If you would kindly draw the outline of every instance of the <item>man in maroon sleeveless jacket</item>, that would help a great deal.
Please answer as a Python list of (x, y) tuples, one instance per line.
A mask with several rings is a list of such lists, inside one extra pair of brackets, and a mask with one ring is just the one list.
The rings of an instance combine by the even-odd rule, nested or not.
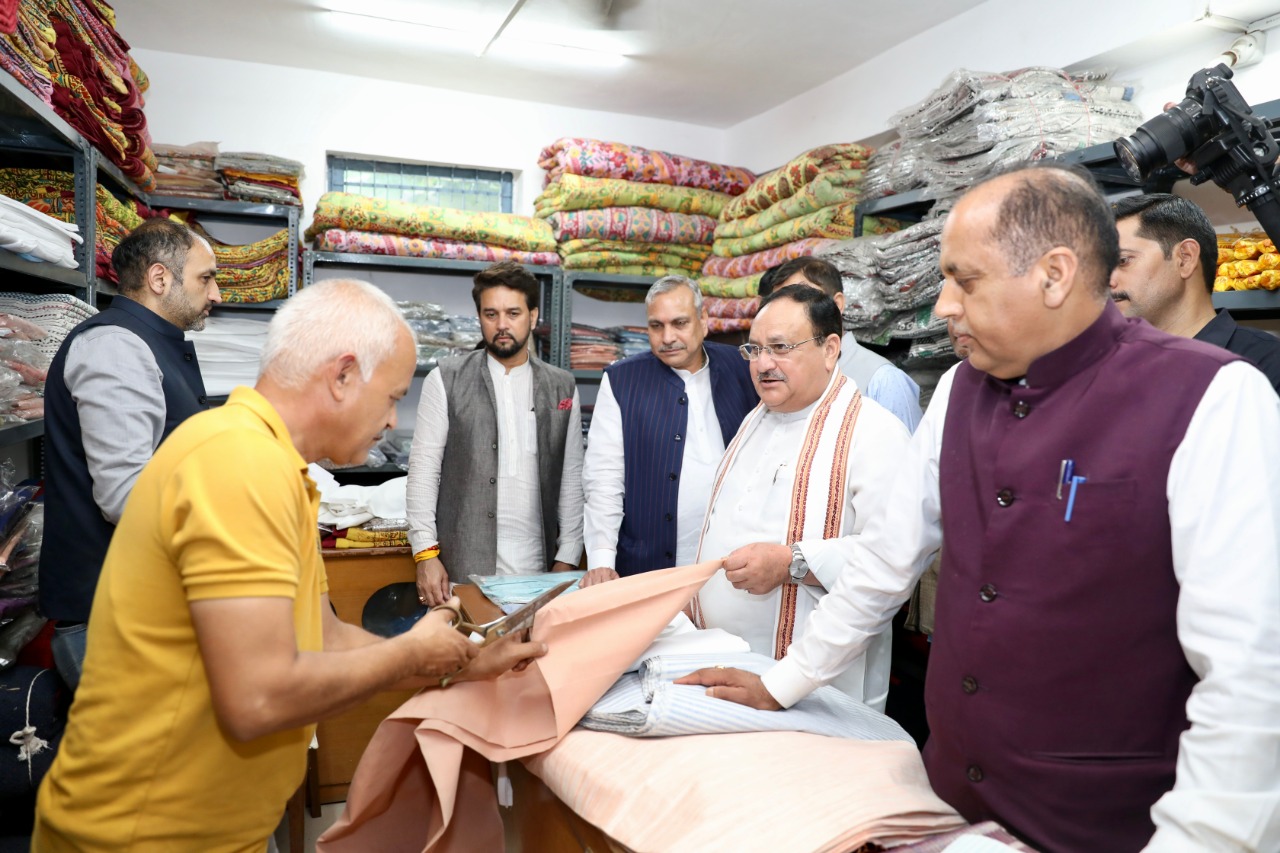
[(849, 569), (811, 617), (805, 634), (763, 679), (733, 670), (703, 670), (686, 680), (709, 685), (713, 695), (763, 708), (787, 707), (837, 674), (892, 617), (941, 541), (946, 539), (926, 699), (931, 735), (924, 758), (933, 788), (970, 820), (998, 819), (1042, 851), (1275, 850), (1280, 849), (1280, 452), (1280, 404), (1263, 374), (1223, 349), (1165, 334), (1122, 315), (1106, 298), (1119, 247), (1110, 211), (1088, 177), (1062, 168), (1021, 168), (980, 183), (957, 204), (943, 231), (941, 265), (947, 279), (935, 309), (971, 354), (940, 383), (885, 507), (865, 528)]

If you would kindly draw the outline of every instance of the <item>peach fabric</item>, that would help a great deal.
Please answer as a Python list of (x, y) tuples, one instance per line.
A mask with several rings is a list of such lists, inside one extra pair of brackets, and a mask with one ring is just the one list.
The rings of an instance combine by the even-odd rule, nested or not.
[(344, 814), (321, 838), (316, 849), (322, 853), (502, 850), (502, 828), (486, 760), (505, 761), (540, 753), (554, 746), (637, 658), (720, 566), (717, 560), (694, 565), (650, 572), (583, 589), (560, 597), (538, 613), (532, 637), (548, 645), (549, 653), (521, 673), (508, 673), (494, 681), (458, 684), (443, 690), (425, 690), (414, 696), (382, 723), (365, 751), (352, 781)]
[[(964, 821), (930, 791), (918, 751), (908, 743), (868, 743), (793, 732), (693, 736), (639, 740), (613, 734), (570, 730), (720, 567), (719, 560), (628, 577), (561, 596), (538, 615), (532, 633), (550, 652), (522, 673), (509, 673), (494, 681), (462, 684), (418, 693), (384, 721), (369, 744), (354, 775), (343, 816), (317, 843), (320, 853), (416, 853), (503, 850), (503, 833), (488, 763), (537, 756), (527, 763), (577, 812), (633, 850), (850, 850), (866, 839), (904, 841), (962, 826)], [(770, 803), (766, 820), (758, 812), (762, 796)], [(739, 841), (723, 843), (728, 832)]]
[(902, 742), (865, 742), (797, 732), (697, 735), (674, 738), (638, 739), (610, 733), (573, 730), (553, 749), (524, 761), (566, 805), (628, 849), (644, 851), (851, 851), (872, 840), (886, 847), (965, 827), (965, 821), (931, 791), (920, 756), (914, 745)]

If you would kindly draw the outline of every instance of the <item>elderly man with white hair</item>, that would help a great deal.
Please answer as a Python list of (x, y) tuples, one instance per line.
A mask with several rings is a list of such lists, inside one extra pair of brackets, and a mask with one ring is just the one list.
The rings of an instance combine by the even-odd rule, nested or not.
[(429, 615), (404, 635), (384, 640), (338, 620), (328, 601), (324, 568), (317, 545), (318, 490), (306, 474), (308, 462), (326, 457), (340, 463), (360, 463), (382, 432), (396, 426), (395, 404), (407, 391), (417, 362), (413, 336), (387, 295), (362, 282), (339, 280), (308, 287), (277, 313), (270, 326), (257, 385), (237, 388), (223, 407), (194, 416), (171, 434), (138, 478), (106, 557), (93, 606), (84, 672), (59, 753), (40, 790), (32, 851), (204, 850), (262, 850), (303, 775), (314, 722), (346, 710), (382, 689), (494, 676), (545, 650), (534, 644), (504, 641), (479, 652), (439, 614)]

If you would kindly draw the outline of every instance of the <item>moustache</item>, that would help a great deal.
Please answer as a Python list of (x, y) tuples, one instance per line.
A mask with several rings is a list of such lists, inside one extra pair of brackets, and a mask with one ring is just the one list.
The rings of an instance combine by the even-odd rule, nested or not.
[(769, 370), (757, 374), (757, 379), (761, 381), (771, 380), (786, 381), (786, 375), (776, 370)]
[(659, 351), (665, 353), (684, 351), (687, 348), (682, 344), (674, 344), (676, 345), (662, 346)]
[(1116, 291), (1111, 294), (1112, 301), (1130, 301), (1130, 297), (1128, 293), (1123, 291)]

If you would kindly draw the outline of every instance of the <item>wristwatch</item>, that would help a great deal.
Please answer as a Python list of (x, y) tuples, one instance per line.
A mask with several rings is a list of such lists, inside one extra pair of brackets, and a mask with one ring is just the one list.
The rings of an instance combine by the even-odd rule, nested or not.
[(799, 545), (793, 542), (790, 546), (792, 557), (789, 567), (789, 574), (793, 581), (797, 583), (801, 583), (807, 575), (809, 571), (808, 565)]

